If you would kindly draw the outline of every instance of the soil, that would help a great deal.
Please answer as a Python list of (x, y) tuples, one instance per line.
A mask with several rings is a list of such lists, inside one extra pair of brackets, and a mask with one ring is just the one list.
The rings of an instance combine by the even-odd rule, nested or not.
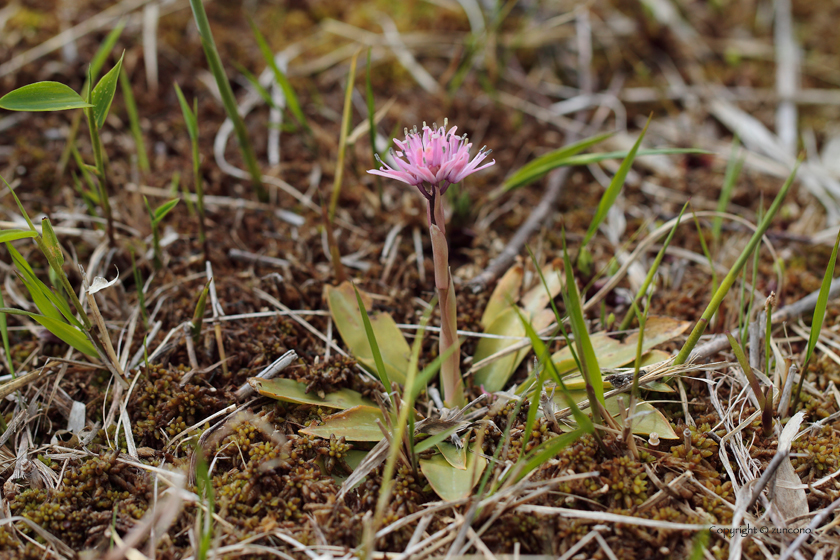
[[(317, 332), (330, 331), (323, 286), (338, 283), (328, 257), (322, 216), (283, 192), (272, 191), (270, 204), (259, 204), (250, 183), (223, 173), (213, 156), (214, 140), (224, 117), (187, 2), (163, 4), (157, 34), (158, 87), (146, 81), (140, 12), (134, 12), (117, 44), (136, 98), (152, 169), (140, 173), (123, 98), (118, 94), (102, 134), (108, 161), (109, 196), (119, 228), (115, 247), (108, 247), (102, 219), (91, 219), (73, 185), (81, 171), (73, 160), (63, 174), (57, 172), (73, 113), (0, 113), (0, 175), (13, 184), (30, 216), (51, 217), (67, 250), (65, 270), (74, 287), (82, 284), (75, 262), (111, 280), (119, 269), (121, 282), (99, 294), (99, 305), (120, 354), (163, 350), (130, 372), (135, 382), (125, 407), (141, 464), (194, 474), (196, 446), (211, 460), (216, 512), (214, 548), (262, 545), (299, 559), (308, 556), (276, 533), (341, 556), (361, 546), (367, 516), (374, 511), (382, 480), (381, 468), (341, 500), (337, 476), (349, 475), (346, 443), (299, 434), (300, 428), (319, 421), (330, 411), (262, 398), (238, 400), (234, 391), (290, 349), (299, 357), (281, 376), (305, 382), (315, 392), (348, 387), (373, 395), (378, 385), (360, 377), (353, 361), (327, 353), (323, 341), (289, 316), (277, 315), (265, 292), (302, 316)], [(525, 30), (573, 8), (533, 1), (515, 4), (495, 35), (497, 43), (456, 88), (450, 88), (467, 50), (469, 22), (457, 3), (297, 0), (288, 3), (215, 1), (206, 5), (216, 42), (239, 100), (249, 87), (235, 64), (257, 74), (266, 67), (245, 16), (251, 16), (276, 52), (302, 41), (304, 54), (290, 63), (289, 75), (313, 132), (308, 136), (285, 114), (278, 166), (268, 166), (268, 107), (261, 103), (245, 120), (263, 172), (328, 204), (336, 171), (345, 85), (351, 53), (319, 66), (327, 56), (351, 42), (330, 22), (339, 21), (381, 36), (380, 17), (386, 11), (402, 33), (423, 32), (427, 42), (414, 56), (444, 88), (438, 95), (425, 92), (389, 51), (375, 50), (370, 75), (377, 108), (394, 101), (377, 128), (382, 135), (446, 117), (478, 145), (492, 147), (496, 165), (451, 190), (448, 234), (460, 329), (476, 332), (492, 286), (477, 294), (464, 286), (496, 256), (541, 199), (544, 180), (495, 199), (488, 195), (511, 171), (564, 143), (565, 131), (504, 103), (502, 93), (544, 108), (559, 100), (540, 81), (577, 87), (574, 23), (564, 25), (556, 43), (520, 44)], [(42, 368), (51, 375), (3, 401), (0, 417), (12, 432), (0, 451), (3, 485), (2, 517), (25, 516), (81, 555), (100, 557), (163, 499), (156, 473), (127, 464), (128, 444), (117, 432), (113, 377), (105, 368), (82, 361), (46, 364), (69, 348), (28, 319), (9, 315), (11, 359), (19, 372)], [(688, 420), (678, 394), (656, 395), (657, 405), (679, 435), (688, 428), (692, 442), (641, 443), (640, 458), (631, 459), (615, 436), (580, 438), (533, 474), (534, 484), (572, 473), (600, 473), (558, 484), (527, 504), (581, 509), (684, 524), (729, 525), (736, 496), (718, 452), (723, 430), (704, 379), (685, 379)], [(670, 73), (727, 87), (774, 88), (773, 33), (758, 2), (679, 2), (681, 12), (711, 49), (707, 55), (693, 52), (637, 2), (599, 0), (588, 4), (594, 37), (593, 80), (600, 91), (621, 75), (625, 87), (666, 88)], [(347, 152), (334, 230), (340, 255), (356, 255), (365, 269), (344, 267), (359, 289), (374, 295), (374, 310), (390, 312), (397, 323), (417, 324), (435, 289), (423, 200), (410, 187), (364, 173), (373, 166), (366, 133)], [(767, 233), (782, 263), (761, 248), (756, 275), (748, 265), (746, 278), (763, 295), (775, 290), (781, 307), (819, 289), (832, 247), (812, 240), (826, 225), (823, 207), (798, 183)], [(670, 156), (668, 176), (637, 165), (617, 204), (627, 219), (621, 242), (642, 239), (652, 227), (675, 217), (689, 196), (695, 209), (716, 208), (727, 161), (707, 155)], [(564, 555), (600, 523), (499, 507), (478, 513), (473, 524), (492, 553)], [(164, 266), (156, 271), (150, 256), (151, 230), (141, 193), (156, 207), (172, 196), (172, 184), (193, 189), (191, 145), (173, 85), (178, 83), (188, 99), (197, 98), (204, 192), (222, 202), (207, 205), (208, 255), (204, 255), (193, 208), (182, 202), (164, 219)], [(39, 0), (17, 7), (0, 36), (0, 67), (60, 32), (101, 13), (111, 2)], [(571, 172), (551, 220), (528, 242), (543, 263), (562, 256), (563, 234), (575, 253), (602, 197), (603, 188), (586, 167)], [(795, 3), (793, 16), (804, 51), (802, 88), (832, 88), (840, 84), (840, 46), (832, 23), (840, 14), (831, 0)], [(648, 313), (695, 322), (711, 299), (709, 267), (668, 254)], [(618, 559), (688, 557), (704, 532), (609, 524), (599, 533)], [(0, 77), (0, 94), (39, 80), (55, 80), (81, 90), (88, 64), (108, 29), (78, 37), (73, 58), (61, 49)], [(220, 322), (225, 364), (213, 327), (206, 326), (194, 349), (199, 371), (180, 384), (191, 365), (186, 339), (170, 335), (191, 319), (206, 280), (205, 257), (212, 265), (214, 285), (225, 316), (262, 315)], [(793, 443), (793, 466), (804, 484), (840, 469), (837, 420)], [(712, 136), (732, 140), (729, 131), (702, 110), (668, 99), (653, 103), (626, 103), (628, 128), (636, 132), (650, 113), (655, 121), (702, 127)], [(489, 411), (482, 447), (490, 457), (503, 446), (502, 462), (520, 457), (527, 409), (502, 404)], [(189, 501), (164, 533), (136, 544), (148, 557), (183, 558), (195, 553), (197, 505)], [(753, 222), (768, 206), (784, 181), (746, 167), (735, 186), (729, 210)], [(439, 499), (420, 472), (402, 465), (382, 523), (386, 526)], [(806, 377), (818, 390), (802, 398), (810, 422), (840, 411), (835, 397), (840, 367), (819, 352)], [(56, 546), (23, 524), (0, 527), (0, 548), (4, 557), (43, 558)], [(722, 265), (730, 266), (752, 233), (736, 222), (725, 222), (720, 246), (712, 239), (710, 221), (702, 218), (702, 234)], [(819, 148), (835, 134), (840, 105), (799, 105), (800, 126), (812, 130)], [(589, 297), (599, 288), (617, 248), (601, 233), (589, 244), (594, 266), (576, 272)], [(594, 333), (626, 313), (632, 284), (626, 279), (589, 318)], [(763, 471), (775, 454), (777, 439), (765, 437), (758, 420), (740, 434)], [(0, 248), (7, 306), (21, 308), (27, 290), (14, 274), (9, 253)], [(375, 550), (396, 553), (406, 550), (421, 517), (375, 541)], [(719, 312), (714, 333), (736, 328), (748, 301), (732, 293)], [(57, 432), (66, 425), (72, 402), (84, 403), (90, 441)], [(679, 228), (671, 245), (702, 256), (704, 249), (696, 227)], [(745, 100), (738, 105), (773, 130), (776, 103)], [(48, 280), (48, 264), (33, 243), (15, 243), (40, 278)], [(358, 69), (351, 129), (364, 120), (364, 51)], [(463, 504), (434, 515), (424, 532), (432, 536), (470, 508)], [(807, 496), (812, 513), (833, 503), (840, 489), (834, 482)], [(14, 461), (20, 448), (49, 475), (18, 477)], [(138, 301), (132, 254), (146, 289), (147, 323), (133, 317)], [(707, 491), (685, 486), (676, 496), (661, 489), (687, 470)], [(388, 232), (401, 225), (393, 266), (379, 260)], [(727, 558), (730, 542), (712, 532), (705, 557)], [(417, 271), (412, 231), (421, 231), (425, 283)], [(555, 435), (542, 418), (526, 451)], [(437, 338), (425, 339), (420, 368), (437, 357)], [(84, 125), (76, 143), (83, 159), (94, 161)], [(229, 164), (245, 168), (234, 139), (224, 151)], [(468, 369), (476, 339), (467, 339), (461, 350), (462, 367)], [(228, 555), (268, 558), (272, 554), (247, 546)], [(580, 551), (588, 557), (608, 557), (594, 539)], [(784, 351), (796, 362), (804, 343), (791, 338)], [(10, 221), (19, 213), (6, 193), (2, 220)], [(744, 557), (765, 557), (760, 545), (747, 539)], [(840, 306), (831, 304), (824, 328), (834, 331)], [(757, 53), (737, 52), (740, 37), (749, 37)], [(280, 218), (278, 208), (301, 216), (302, 226)], [(223, 425), (205, 440), (202, 433), (224, 418)], [(682, 134), (677, 146), (692, 147), (692, 135)], [(514, 379), (523, 380), (530, 367), (526, 359)], [(616, 33), (622, 22), (633, 26), (633, 33)], [(245, 412), (214, 416), (230, 406)], [(654, 129), (652, 143), (667, 143)], [(289, 261), (279, 267), (262, 257)], [(653, 195), (644, 182), (660, 186)]]

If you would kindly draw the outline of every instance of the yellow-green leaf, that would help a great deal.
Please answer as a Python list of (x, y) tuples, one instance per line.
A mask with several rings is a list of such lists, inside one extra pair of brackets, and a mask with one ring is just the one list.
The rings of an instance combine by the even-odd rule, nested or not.
[[(603, 368), (616, 368), (635, 361), (638, 333), (631, 334), (622, 342), (611, 337), (607, 333), (601, 332), (590, 336), (591, 343), (598, 358), (599, 365)], [(690, 323), (666, 317), (650, 317), (646, 323), (642, 352), (646, 353), (653, 347), (679, 336), (689, 328)], [(568, 346), (555, 353), (552, 358), (560, 374), (568, 373), (576, 370), (576, 366)]]
[[(333, 320), (345, 344), (356, 359), (372, 371), (376, 373), (376, 365), (365, 330), (353, 286), (347, 281), (336, 287), (325, 285), (325, 294)], [(411, 350), (403, 335), (389, 313), (379, 313), (371, 316), (370, 320), (374, 335), (379, 346), (386, 371), (390, 380), (403, 384), (409, 367)], [(369, 309), (370, 305), (362, 293), (363, 304)]]
[(82, 97), (66, 85), (57, 82), (45, 81), (24, 86), (6, 94), (0, 100), (0, 108), (12, 111), (23, 111), (32, 112), (64, 110), (91, 107)]
[(520, 264), (515, 264), (499, 280), (494, 290), (489, 298), (480, 322), (485, 331), (491, 326), (498, 317), (518, 301), (520, 289), (523, 279), (523, 266)]
[(467, 454), (467, 463), (465, 471), (454, 467), (441, 455), (435, 454), (429, 459), (420, 460), (420, 469), (433, 489), (442, 500), (449, 501), (454, 501), (470, 497), (473, 488), (479, 481), (486, 466), (486, 459), (471, 451)]
[(342, 410), (362, 405), (371, 407), (375, 407), (375, 403), (355, 391), (346, 388), (327, 394), (322, 398), (314, 392), (305, 392), (306, 384), (292, 380), (276, 378), (268, 380), (254, 377), (249, 379), (250, 385), (263, 396), (294, 403), (318, 406)]
[(378, 420), (385, 426), (385, 420), (380, 408), (373, 406), (356, 406), (324, 418), (323, 423), (317, 426), (310, 426), (301, 430), (299, 432), (327, 439), (333, 434), (337, 438), (343, 437), (348, 441), (373, 442), (381, 441), (384, 437), (376, 422)]
[[(679, 439), (668, 420), (650, 403), (641, 401), (636, 404), (636, 416), (633, 422), (632, 433), (642, 435), (648, 435), (654, 431), (663, 439)], [(616, 420), (620, 426), (621, 422), (617, 395), (605, 399), (605, 408)], [(569, 391), (570, 396), (576, 403), (580, 403), (588, 398), (584, 390)], [(556, 404), (564, 409), (567, 405), (564, 395), (558, 392), (553, 397)], [(623, 395), (624, 407), (629, 406), (629, 395)]]

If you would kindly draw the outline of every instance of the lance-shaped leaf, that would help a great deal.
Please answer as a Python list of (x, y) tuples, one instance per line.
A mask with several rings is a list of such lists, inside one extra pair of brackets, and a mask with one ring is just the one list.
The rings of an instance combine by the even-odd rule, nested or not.
[[(528, 315), (517, 308), (509, 307), (506, 311), (499, 315), (485, 332), (487, 334), (497, 335), (511, 338), (480, 338), (473, 358), (474, 362), (483, 360), (503, 350), (520, 342), (518, 338), (527, 336), (526, 329), (519, 317), (518, 312)], [(503, 356), (477, 371), (474, 378), (476, 385), (483, 386), (486, 391), (495, 392), (504, 389), (507, 382), (530, 351), (532, 347), (528, 346), (519, 351)], [(551, 324), (554, 318), (552, 310), (544, 309), (530, 320), (535, 331), (539, 331)]]
[(152, 218), (152, 225), (157, 226), (163, 219), (178, 203), (180, 199), (173, 199), (163, 204), (153, 211), (151, 218)]
[(374, 402), (364, 397), (359, 393), (350, 389), (343, 388), (334, 392), (328, 393), (321, 397), (315, 392), (306, 393), (306, 384), (289, 379), (276, 378), (268, 380), (255, 377), (248, 380), (249, 384), (258, 392), (264, 396), (293, 403), (311, 405), (342, 410), (359, 406), (376, 407)]
[(641, 144), (651, 120), (652, 116), (650, 116), (645, 126), (634, 145), (620, 166), (603, 195), (600, 201), (594, 217), (587, 231), (581, 244), (581, 247), (585, 247), (594, 235), (601, 223), (602, 223), (621, 190)]
[[(606, 332), (600, 332), (590, 336), (591, 343), (597, 357), (599, 365), (603, 368), (615, 368), (627, 365), (635, 360), (639, 332), (629, 335), (623, 342), (611, 337)], [(642, 350), (643, 354), (647, 354), (654, 347), (677, 337), (684, 333), (692, 323), (667, 317), (653, 316), (646, 321)], [(552, 359), (561, 375), (578, 370), (576, 364), (572, 356), (570, 347), (566, 347), (553, 354)]]
[(0, 108), (12, 111), (22, 111), (31, 112), (54, 111), (92, 107), (82, 97), (66, 85), (56, 82), (46, 81), (27, 85), (12, 91), (0, 98)]
[[(648, 435), (654, 431), (663, 439), (680, 439), (669, 422), (661, 412), (648, 402), (641, 401), (637, 402), (632, 427), (632, 432), (641, 435)], [(616, 421), (618, 425), (622, 425), (617, 395), (605, 399), (604, 407)], [(584, 390), (570, 390), (569, 395), (578, 404), (588, 399)], [(562, 408), (567, 406), (566, 396), (555, 392), (553, 399), (558, 406)], [(623, 400), (626, 408), (628, 402), (628, 398), (626, 395)]]
[(384, 436), (378, 425), (377, 420), (384, 426), (385, 419), (380, 408), (373, 406), (359, 405), (342, 411), (324, 418), (322, 424), (305, 428), (299, 431), (302, 433), (327, 439), (334, 434), (336, 438), (344, 437), (347, 441), (370, 442), (380, 442)]
[(107, 73), (103, 77), (92, 91), (90, 100), (93, 106), (92, 111), (97, 128), (102, 128), (111, 106), (115, 94), (124, 55), (123, 54), (115, 66)]
[(0, 313), (27, 316), (36, 321), (61, 340), (74, 348), (87, 355), (93, 357), (97, 357), (98, 353), (96, 349), (81, 330), (58, 319), (18, 309), (2, 308)]
[[(324, 290), (332, 318), (345, 344), (355, 358), (373, 372), (378, 371), (365, 328), (361, 313), (352, 284), (345, 282), (337, 287), (326, 285)], [(391, 316), (386, 313), (379, 313), (370, 318), (370, 323), (381, 353), (382, 359), (388, 378), (401, 384), (405, 382), (405, 374), (408, 370), (411, 350), (402, 333)], [(364, 294), (360, 294), (365, 307), (370, 307), (370, 301)]]
[(524, 271), (522, 264), (515, 264), (500, 278), (494, 290), (489, 298), (480, 322), (481, 326), (488, 329), (499, 316), (519, 300), (520, 290), (523, 279)]
[(27, 289), (34, 303), (41, 313), (60, 322), (68, 322), (81, 329), (81, 325), (72, 313), (67, 302), (63, 297), (56, 294), (34, 274), (32, 269), (20, 253), (11, 245), (7, 243), (7, 249), (12, 257), (13, 262), (19, 273), (19, 277)]
[(10, 230), (6, 230), (0, 231), (0, 243), (5, 243), (14, 241), (26, 238), (33, 238), (38, 236), (37, 232), (26, 230), (21, 230), (14, 229)]

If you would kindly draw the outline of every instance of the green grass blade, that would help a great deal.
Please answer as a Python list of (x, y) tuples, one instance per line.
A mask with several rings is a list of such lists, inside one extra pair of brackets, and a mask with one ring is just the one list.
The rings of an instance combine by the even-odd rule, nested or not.
[(370, 320), (358, 289), (353, 285), (368, 341), (369, 342), (379, 378), (383, 384), (386, 392), (390, 395), (391, 390), (391, 386), (379, 346), (376, 340)]
[(99, 82), (94, 88), (91, 93), (91, 102), (93, 106), (92, 110), (95, 121), (98, 128), (102, 128), (111, 106), (116, 90), (117, 84), (121, 70), (124, 53), (117, 63)]
[[(369, 48), (367, 53), (365, 89), (366, 93), (366, 100), (368, 115), (368, 129), (372, 158), (372, 165), (376, 166), (377, 160), (376, 135), (375, 112), (375, 101), (371, 79), (371, 52), (372, 48)], [(378, 176), (374, 176), (376, 181), (378, 194), (381, 205), (383, 198), (383, 194), (381, 178)]]
[(637, 308), (642, 298), (646, 294), (663, 259), (667, 249), (675, 234), (677, 227), (681, 224), (681, 219), (685, 211), (689, 204), (687, 201), (681, 210), (675, 223), (671, 229), (649, 270), (643, 283), (635, 296), (633, 304), (628, 311), (619, 327), (619, 331), (628, 330), (634, 316), (634, 308)]
[(623, 187), (627, 175), (631, 167), (648, 128), (652, 115), (648, 120), (645, 126), (634, 145), (628, 154), (624, 159), (603, 195), (600, 201), (594, 217), (590, 224), (582, 242), (580, 247), (585, 247), (594, 235), (600, 225), (606, 217), (609, 210), (614, 203)]
[(119, 76), (121, 89), (129, 122), (131, 133), (134, 140), (137, 157), (138, 168), (143, 172), (147, 173), (151, 170), (141, 128), (138, 111), (131, 84), (126, 72), (123, 68)]
[(37, 237), (38, 234), (36, 232), (23, 230), (4, 230), (0, 232), (0, 243), (10, 242), (26, 238), (32, 238)]
[[(726, 211), (730, 202), (734, 188), (743, 166), (746, 157), (735, 158), (739, 147), (738, 137), (736, 136), (733, 142), (731, 155), (728, 162), (720, 195), (717, 206), (717, 211), (722, 213)], [(713, 241), (716, 247), (718, 246), (722, 229), (722, 216), (717, 216), (713, 219), (712, 230)]]
[(89, 73), (92, 81), (96, 81), (102, 68), (107, 60), (122, 32), (127, 22), (127, 18), (121, 18), (117, 24), (109, 33), (103, 41), (91, 60)]
[[(581, 371), (587, 386), (587, 392), (590, 399), (594, 398), (604, 404), (604, 392), (601, 371), (589, 335), (583, 312), (583, 309), (569, 256), (565, 246), (565, 235), (563, 238), (564, 264), (566, 275), (566, 283), (564, 291), (564, 299), (580, 360), (583, 367)], [(593, 400), (591, 404), (593, 412), (593, 418), (599, 418), (598, 409)]]
[(194, 141), (198, 139), (198, 128), (196, 115), (194, 114), (186, 100), (180, 87), (175, 82), (174, 86), (185, 121), (190, 138)]
[(178, 203), (180, 199), (176, 198), (165, 203), (160, 206), (154, 211), (153, 216), (153, 223), (156, 227), (163, 219)]
[(798, 170), (801, 160), (799, 160), (793, 170), (776, 197), (748, 243), (714, 294), (708, 306), (690, 334), (686, 342), (674, 360), (674, 365), (684, 364), (705, 330), (710, 320), (717, 310), (754, 250), (769, 227), (791, 187)]
[(312, 133), (307, 120), (300, 106), (300, 104), (295, 92), (287, 78), (277, 65), (272, 51), (266, 40), (253, 21), (249, 19), (249, 23), (254, 34), (261, 52), (266, 62), (273, 72), (275, 80), (282, 90), (289, 110), (294, 117), (298, 122), (306, 131)]
[[(10, 349), (7, 320), (5, 313), (0, 312), (0, 336), (2, 339), (3, 346), (9, 371), (13, 379), (15, 378), (15, 370)], [(0, 290), (0, 308), (4, 308), (6, 307), (4, 299), (2, 294), (2, 290)]]
[(352, 94), (354, 85), (358, 54), (358, 51), (352, 58), (347, 80), (339, 143), (338, 162), (337, 160), (333, 189), (329, 209), (329, 219), (333, 221), (335, 214), (342, 184), (345, 157), (349, 127), (351, 123), (352, 101)]
[(0, 313), (6, 314), (27, 316), (36, 321), (57, 337), (72, 347), (89, 356), (96, 357), (99, 355), (96, 349), (81, 330), (62, 321), (46, 316), (22, 310), (10, 308), (0, 308)]
[(748, 359), (741, 345), (731, 334), (727, 332), (726, 335), (732, 349), (740, 366), (748, 380), (750, 386), (760, 405), (763, 404), (763, 392), (762, 392), (758, 381), (753, 372)]
[(91, 106), (78, 94), (66, 85), (56, 82), (46, 81), (27, 85), (12, 91), (0, 98), (0, 108), (12, 111), (37, 112), (66, 110), (84, 108)]
[(244, 122), (238, 112), (238, 106), (218, 53), (202, 0), (190, 0), (190, 5), (199, 31), (204, 52), (211, 71), (219, 88), (224, 107), (228, 117), (232, 121), (239, 145), (255, 190), (260, 201), (268, 202), (268, 194), (263, 187), (260, 169), (250, 142)]
[(192, 333), (193, 341), (197, 344), (200, 338), (204, 317), (206, 310), (206, 302), (210, 287), (210, 283), (214, 280), (211, 277), (206, 283), (199, 296), (197, 302), (194, 312), (192, 323)]
[(534, 449), (519, 469), (511, 469), (509, 476), (514, 476), (514, 482), (517, 482), (555, 456), (563, 449), (572, 444), (587, 433), (592, 433), (591, 429), (578, 428), (570, 432), (551, 439), (541, 444)]
[(813, 315), (805, 362), (807, 363), (810, 359), (816, 346), (825, 316), (831, 283), (833, 278), (838, 252), (838, 246), (840, 246), (840, 232), (838, 232), (838, 236), (835, 243), (821, 286), (816, 306)]
[(563, 165), (568, 158), (580, 152), (609, 138), (614, 133), (607, 133), (588, 138), (560, 148), (537, 158), (522, 167), (503, 182), (500, 191), (505, 192), (532, 183), (546, 174), (553, 169)]

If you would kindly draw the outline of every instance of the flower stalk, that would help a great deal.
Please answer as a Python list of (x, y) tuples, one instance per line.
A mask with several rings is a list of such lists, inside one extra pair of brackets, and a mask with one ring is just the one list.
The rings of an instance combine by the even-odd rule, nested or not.
[(465, 134), (459, 137), (454, 134), (458, 127), (447, 128), (447, 120), (441, 128), (435, 124), (430, 128), (424, 123), (420, 133), (415, 126), (412, 131), (405, 130), (406, 137), (404, 141), (395, 139), (394, 143), (400, 151), (390, 150), (394, 168), (375, 156), (381, 165), (379, 170), (369, 170), (368, 173), (398, 180), (416, 187), (426, 200), (434, 267), (435, 285), (438, 293), (441, 316), (440, 355), (448, 355), (441, 366), (440, 375), (444, 396), (445, 406), (450, 407), (465, 405), (464, 384), (460, 371), (459, 339), (457, 333), (457, 315), (456, 296), (448, 262), (449, 251), (445, 233), (445, 216), (442, 197), (450, 185), (461, 181), (470, 174), (493, 165), (495, 161), (481, 165), (482, 161), (492, 152), (483, 147), (471, 161), (470, 150), (472, 146)]

